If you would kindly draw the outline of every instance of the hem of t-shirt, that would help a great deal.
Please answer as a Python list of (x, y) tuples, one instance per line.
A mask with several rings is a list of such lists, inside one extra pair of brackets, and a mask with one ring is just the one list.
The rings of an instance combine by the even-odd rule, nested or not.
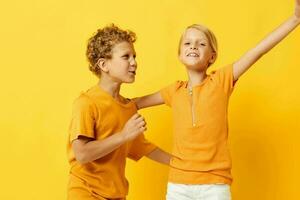
[(168, 180), (168, 183), (177, 184), (192, 185), (204, 185), (208, 184), (223, 185), (221, 184), (230, 185), (228, 186), (232, 185), (232, 181), (211, 181), (195, 182), (187, 182), (177, 181), (179, 182)]
[(176, 168), (175, 168), (171, 166), (169, 173), (168, 180), (170, 182), (181, 184), (215, 184), (220, 183), (227, 184), (231, 184), (233, 179), (232, 178), (230, 171), (226, 170), (224, 171), (225, 173), (220, 174), (220, 171), (216, 170), (206, 171), (187, 171), (182, 169)]
[(175, 179), (177, 178), (170, 178), (169, 176), (168, 181), (168, 182), (178, 184), (189, 184), (193, 185), (204, 184), (226, 184), (230, 185), (232, 184), (232, 180), (231, 180), (224, 178), (214, 178), (207, 180), (202, 180), (200, 181), (195, 179), (185, 180), (179, 178)]
[(164, 104), (168, 106), (171, 106), (171, 104), (168, 100), (167, 93), (166, 95), (163, 88), (161, 91), (160, 89), (160, 93), (164, 101)]
[(88, 138), (95, 139), (94, 135), (93, 137), (94, 133), (94, 132), (90, 130), (91, 131), (86, 131), (83, 133), (80, 131), (70, 131), (72, 132), (76, 132), (76, 134), (71, 134), (70, 137), (69, 141), (72, 142), (76, 139), (78, 139), (79, 136), (83, 136)]
[(75, 177), (77, 180), (82, 182), (82, 184), (85, 184), (85, 186), (91, 194), (93, 196), (97, 198), (107, 198), (111, 199), (124, 198), (128, 195), (128, 191), (122, 194), (123, 193), (115, 194), (113, 195), (102, 192), (98, 192), (97, 190), (97, 192), (91, 188), (88, 184), (86, 184), (86, 181), (82, 180), (82, 179), (71, 172), (69, 174), (69, 180), (71, 177)]
[(126, 197), (128, 193), (120, 195), (110, 195), (100, 192), (102, 193), (97, 193), (94, 191), (93, 190), (92, 196), (96, 197), (97, 198), (101, 197), (101, 198), (116, 199), (122, 199)]

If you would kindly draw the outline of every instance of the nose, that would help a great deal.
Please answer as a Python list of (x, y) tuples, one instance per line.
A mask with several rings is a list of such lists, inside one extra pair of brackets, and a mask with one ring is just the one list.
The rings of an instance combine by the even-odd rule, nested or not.
[(195, 50), (197, 50), (198, 49), (196, 45), (191, 45), (190, 49)]
[(137, 62), (136, 62), (135, 58), (132, 58), (130, 61), (130, 66), (136, 67), (137, 66)]

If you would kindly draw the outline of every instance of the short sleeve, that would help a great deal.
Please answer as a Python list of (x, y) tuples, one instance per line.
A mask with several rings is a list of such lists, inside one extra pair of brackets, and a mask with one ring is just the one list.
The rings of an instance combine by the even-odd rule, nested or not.
[(176, 82), (160, 90), (160, 93), (163, 99), (165, 104), (171, 107), (172, 103), (172, 99), (176, 91), (180, 85), (181, 82), (180, 81), (176, 81)]
[(235, 82), (233, 76), (233, 64), (231, 64), (217, 70), (212, 73), (212, 76), (215, 77), (215, 78), (218, 83), (222, 88), (227, 95), (230, 96), (234, 88)]
[(95, 131), (94, 126), (95, 128), (96, 114), (96, 108), (93, 102), (87, 96), (83, 95), (82, 95), (76, 99), (73, 104), (72, 114), (70, 126), (69, 125), (70, 141), (72, 141), (78, 138), (78, 136), (83, 136), (91, 138), (95, 138)]
[(145, 139), (144, 134), (142, 134), (140, 135), (132, 141), (131, 141), (129, 145), (130, 145), (129, 151), (128, 153), (128, 157), (133, 160), (137, 161), (144, 156), (149, 154), (151, 152), (157, 148), (156, 145), (155, 145), (151, 143)]

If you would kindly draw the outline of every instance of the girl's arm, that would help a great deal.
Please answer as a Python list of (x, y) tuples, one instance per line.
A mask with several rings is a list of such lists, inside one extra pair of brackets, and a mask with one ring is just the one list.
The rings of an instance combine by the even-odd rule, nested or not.
[(270, 50), (282, 40), (292, 31), (300, 24), (300, 0), (296, 0), (295, 11), (294, 15), (292, 16), (288, 19), (276, 29), (265, 38), (255, 47), (247, 52), (237, 61), (233, 64), (233, 73), (234, 79), (235, 81), (253, 65), (256, 61)]
[(120, 133), (116, 133), (109, 137), (102, 140), (95, 140), (80, 135), (77, 139), (72, 142), (72, 148), (76, 159), (79, 163), (84, 164), (93, 161), (102, 157), (110, 153), (119, 147), (126, 142), (133, 139), (142, 133), (146, 130), (146, 124), (143, 117), (138, 114), (135, 114), (129, 119)]
[(152, 94), (140, 97), (134, 98), (133, 100), (135, 103), (138, 109), (140, 109), (157, 105), (160, 105), (164, 103), (164, 101), (160, 93), (161, 92), (157, 92)]
[(147, 156), (148, 158), (157, 162), (167, 165), (169, 165), (171, 157), (171, 155), (164, 151), (159, 148), (156, 148), (154, 151), (150, 152)]

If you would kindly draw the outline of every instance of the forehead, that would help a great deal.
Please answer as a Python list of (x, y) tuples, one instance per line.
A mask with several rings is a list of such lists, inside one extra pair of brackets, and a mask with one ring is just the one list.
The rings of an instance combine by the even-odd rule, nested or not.
[(133, 44), (125, 41), (121, 42), (120, 42), (114, 45), (112, 49), (112, 52), (115, 53), (130, 52), (135, 52)]
[(195, 40), (208, 40), (208, 39), (204, 33), (204, 32), (194, 28), (189, 28), (184, 32), (183, 37), (183, 39), (186, 40), (190, 39)]

